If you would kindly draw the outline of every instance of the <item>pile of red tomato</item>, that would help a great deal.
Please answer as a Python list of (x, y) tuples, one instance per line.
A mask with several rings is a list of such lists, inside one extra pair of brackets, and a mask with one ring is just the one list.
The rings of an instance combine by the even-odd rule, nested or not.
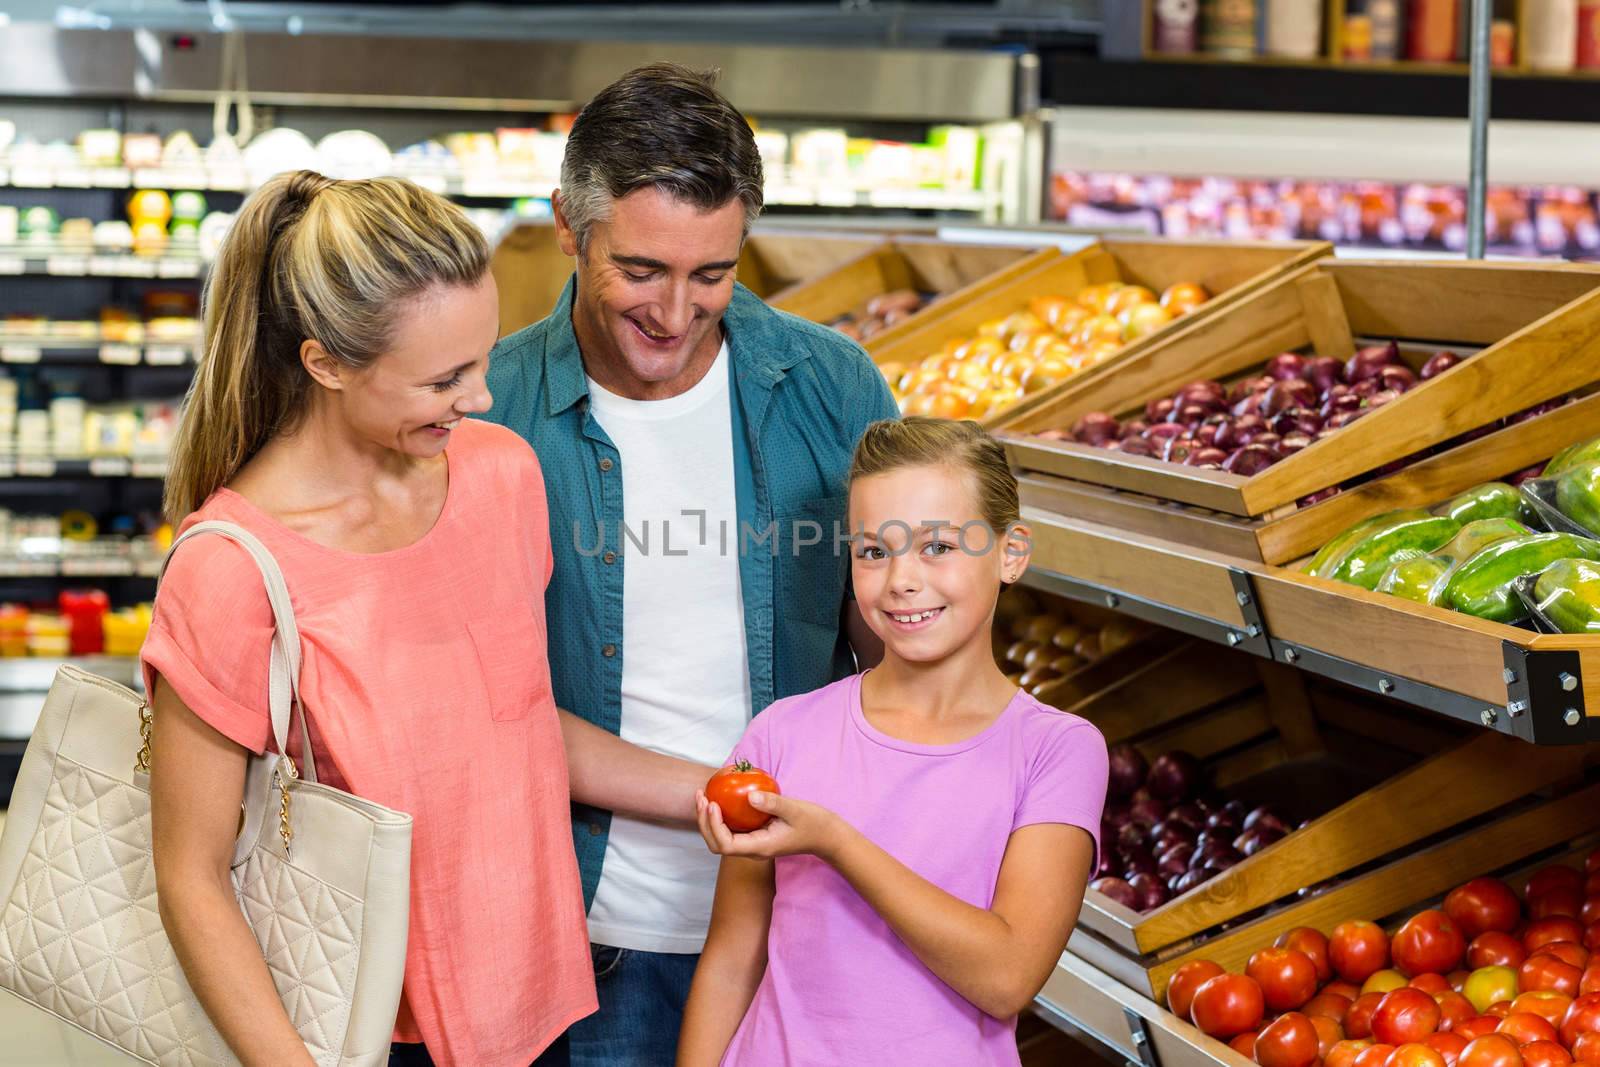
[(1372, 921), (1343, 921), (1328, 935), (1306, 926), (1292, 930), (1250, 958), (1244, 975), (1229, 974), (1211, 961), (1191, 961), (1175, 971), (1166, 995), (1172, 1011), (1264, 1067), (1554, 1067), (1575, 1062), (1600, 1064), (1600, 849), (1588, 856), (1585, 871), (1554, 864), (1536, 872), (1525, 887), (1525, 904), (1504, 881), (1479, 877), (1451, 891), (1440, 910), (1426, 910), (1410, 918), (1391, 938)]

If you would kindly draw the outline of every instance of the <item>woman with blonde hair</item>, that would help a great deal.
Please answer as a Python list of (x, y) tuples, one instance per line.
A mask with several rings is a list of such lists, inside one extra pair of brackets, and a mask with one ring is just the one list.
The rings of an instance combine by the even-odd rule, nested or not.
[[(546, 657), (544, 590), (553, 567), (543, 483), (536, 455), (512, 432), (471, 418), (491, 405), (484, 374), (497, 333), (497, 299), (485, 241), (460, 209), (404, 180), (335, 181), (304, 170), (273, 179), (248, 199), (222, 249), (206, 291), (204, 351), (172, 460), (165, 505), (173, 521), (229, 520), (251, 531), (275, 556), (291, 594), (304, 655), (299, 691), (321, 780), (414, 817), (409, 935), (393, 1062), (498, 1065), (565, 1063), (565, 1029), (596, 1006), (579, 880), (570, 833), (568, 773)], [(236, 900), (228, 875), (249, 755), (270, 745), (268, 680), (273, 618), (256, 565), (231, 541), (211, 536), (176, 549), (142, 657), (154, 710), (151, 772), (153, 839), (161, 916), (190, 984), (230, 1047), (245, 1064), (311, 1064)], [(289, 755), (298, 760), (307, 739), (295, 738)]]

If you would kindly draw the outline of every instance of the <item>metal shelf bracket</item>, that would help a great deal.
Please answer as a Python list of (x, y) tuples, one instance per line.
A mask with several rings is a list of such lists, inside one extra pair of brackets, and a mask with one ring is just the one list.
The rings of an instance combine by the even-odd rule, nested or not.
[(1124, 1008), (1124, 1014), (1129, 1027), (1131, 1039), (1139, 1057), (1138, 1063), (1143, 1067), (1160, 1067), (1160, 1062), (1150, 1035), (1147, 1021), (1141, 1015), (1129, 1008)]
[(1266, 658), (1272, 658), (1271, 646), (1259, 613), (1248, 573), (1230, 570), (1230, 574), (1245, 620), (1244, 626), (1200, 615), (1066, 576), (1043, 568), (1031, 567), (1022, 577), (1022, 584), (1071, 599), (1106, 607), (1148, 622)]
[[(1541, 744), (1582, 743), (1600, 740), (1600, 722), (1586, 715), (1580, 658), (1578, 652), (1563, 650), (1533, 650), (1507, 640), (1503, 646), (1508, 703), (1500, 715), (1508, 724), (1508, 731), (1525, 740)], [(1485, 709), (1486, 720), (1497, 709)]]

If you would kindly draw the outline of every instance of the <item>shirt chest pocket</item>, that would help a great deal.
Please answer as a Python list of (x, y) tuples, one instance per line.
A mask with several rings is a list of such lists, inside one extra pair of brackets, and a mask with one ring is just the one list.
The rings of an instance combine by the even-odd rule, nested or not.
[(778, 519), (778, 591), (781, 598), (777, 606), (778, 612), (822, 626), (837, 627), (849, 564), (849, 543), (845, 540), (847, 497), (841, 494), (808, 500), (789, 506)]
[(468, 622), (467, 629), (477, 656), (477, 668), (493, 721), (514, 721), (526, 718), (534, 707), (553, 701), (544, 620), (534, 614), (514, 611), (501, 616), (490, 615)]

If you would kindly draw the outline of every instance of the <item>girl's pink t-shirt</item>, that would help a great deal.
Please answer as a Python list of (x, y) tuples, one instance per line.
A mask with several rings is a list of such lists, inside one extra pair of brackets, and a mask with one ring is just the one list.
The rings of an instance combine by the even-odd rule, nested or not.
[[(1107, 782), (1107, 750), (1099, 730), (1081, 718), (1046, 707), (1021, 690), (989, 728), (958, 744), (933, 746), (904, 742), (874, 729), (860, 710), (860, 674), (815, 691), (779, 701), (754, 719), (733, 755), (772, 772), (784, 794), (825, 805), (922, 877), (969, 904), (988, 909), (1011, 832), (1029, 824), (1060, 823), (1084, 828), (1097, 842)], [(834, 868), (812, 855), (778, 858), (765, 975), (722, 1061), (726, 1067), (836, 1067), (840, 1064), (903, 1063), (927, 1067), (1017, 1067), (1016, 1018), (998, 1019), (985, 1014), (931, 972)]]
[[(320, 780), (413, 816), (410, 911), (404, 992), (395, 1040), (424, 1042), (439, 1064), (524, 1066), (596, 1003), (581, 889), (571, 835), (567, 768), (547, 660), (544, 591), (553, 567), (543, 478), (534, 453), (514, 432), (469, 418), (456, 429), (446, 451), (449, 475), (446, 503), (435, 525), (417, 542), (393, 551), (363, 555), (323, 546), (291, 530), (228, 489), (217, 490), (184, 524), (223, 518), (252, 531), (275, 556), (290, 591), (302, 642), (301, 688)], [(142, 659), (148, 687), (158, 673), (199, 717), (237, 744), (259, 754), (271, 743), (268, 682), (272, 617), (258, 570), (241, 548), (221, 537), (202, 537), (177, 548), (164, 579)]]

